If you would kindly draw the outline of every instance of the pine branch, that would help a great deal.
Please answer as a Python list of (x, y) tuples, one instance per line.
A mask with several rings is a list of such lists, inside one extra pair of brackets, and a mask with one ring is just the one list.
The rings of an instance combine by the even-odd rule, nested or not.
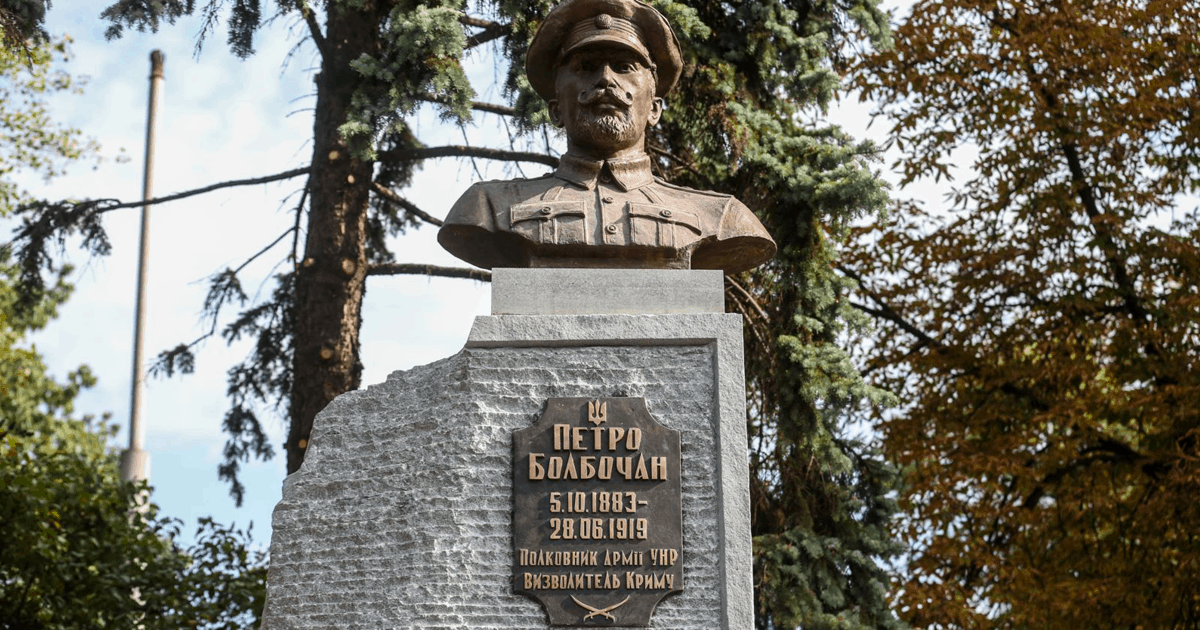
[(457, 145), (448, 146), (399, 149), (380, 152), (377, 156), (377, 161), (412, 161), (443, 157), (470, 157), (509, 161), (541, 163), (553, 167), (558, 167), (558, 158), (541, 153), (517, 151)]
[(511, 31), (511, 27), (507, 25), (501, 28), (485, 30), (468, 38), (464, 45), (464, 49), (470, 49), (501, 37), (507, 36)]
[(452, 278), (470, 279), (482, 282), (490, 282), (492, 275), (490, 271), (476, 269), (448, 267), (411, 263), (384, 263), (370, 266), (367, 271), (367, 276), (396, 275), (422, 275)]
[(402, 197), (392, 190), (376, 181), (372, 183), (373, 188), (376, 192), (390, 201), (400, 206), (411, 215), (416, 217), (426, 222), (440, 227), (443, 225), (443, 221), (423, 211), (410, 201)]
[(177, 370), (185, 374), (191, 373), (194, 366), (194, 355), (192, 350), (209, 338), (216, 334), (219, 316), (224, 305), (234, 299), (244, 304), (248, 296), (243, 292), (237, 275), (249, 265), (274, 247), (286, 237), (296, 231), (297, 227), (290, 227), (275, 239), (257, 252), (246, 259), (235, 269), (228, 268), (210, 277), (210, 287), (204, 303), (202, 318), (209, 320), (209, 329), (188, 343), (181, 343), (173, 348), (161, 352), (148, 370), (152, 376), (164, 375), (170, 378)]

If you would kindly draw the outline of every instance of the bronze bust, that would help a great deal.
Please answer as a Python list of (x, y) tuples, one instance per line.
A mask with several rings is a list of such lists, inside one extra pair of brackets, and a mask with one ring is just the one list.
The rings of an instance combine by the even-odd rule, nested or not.
[(552, 9), (532, 40), (525, 65), (531, 85), (548, 103), (552, 122), (565, 129), (569, 145), (556, 171), (540, 178), (482, 182), (470, 187), (454, 205), (438, 235), (439, 244), (456, 256), (479, 267), (568, 267), (718, 269), (731, 273), (754, 268), (774, 256), (776, 245), (752, 212), (733, 196), (672, 185), (654, 177), (644, 150), (646, 128), (657, 123), (663, 110), (663, 97), (678, 80), (683, 67), (677, 40), (664, 15), (637, 0), (568, 0)]

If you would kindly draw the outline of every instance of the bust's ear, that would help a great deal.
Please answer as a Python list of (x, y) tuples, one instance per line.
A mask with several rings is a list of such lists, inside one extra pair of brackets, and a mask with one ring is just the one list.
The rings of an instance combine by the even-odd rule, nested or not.
[(661, 98), (657, 97), (653, 99), (650, 112), (647, 121), (647, 126), (655, 126), (660, 119), (665, 106), (665, 101)]
[(559, 102), (557, 99), (552, 99), (547, 102), (549, 115), (552, 124), (556, 127), (563, 127), (563, 116), (558, 106)]

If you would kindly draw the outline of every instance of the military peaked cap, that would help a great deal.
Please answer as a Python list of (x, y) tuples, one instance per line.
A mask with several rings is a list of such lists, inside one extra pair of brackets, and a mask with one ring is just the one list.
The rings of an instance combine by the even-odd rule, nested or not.
[(636, 0), (566, 0), (550, 11), (531, 42), (526, 59), (526, 70), (532, 87), (547, 101), (555, 98), (556, 71), (561, 60), (572, 51), (586, 45), (603, 42), (623, 46), (637, 53), (656, 68), (657, 81), (656, 96), (662, 97), (674, 86), (682, 71), (682, 60), (677, 39), (665, 17), (649, 5)]

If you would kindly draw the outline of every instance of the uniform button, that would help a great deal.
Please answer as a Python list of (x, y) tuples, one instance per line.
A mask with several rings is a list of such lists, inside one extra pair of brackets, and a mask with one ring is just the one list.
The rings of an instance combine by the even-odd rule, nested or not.
[(540, 211), (543, 215), (547, 215), (551, 214), (552, 210), (550, 207), (542, 207)]
[(599, 177), (600, 181), (606, 183), (608, 183), (612, 181), (612, 177), (608, 174), (606, 173), (602, 173)]
[(670, 218), (672, 215), (672, 211), (668, 209), (663, 209), (665, 210), (660, 211), (660, 215), (666, 218)]
[(606, 226), (605, 231), (610, 234), (613, 234), (617, 232), (618, 228), (616, 225), (612, 224)]
[(606, 196), (601, 200), (605, 203), (609, 204), (614, 203), (615, 199), (611, 196)]

